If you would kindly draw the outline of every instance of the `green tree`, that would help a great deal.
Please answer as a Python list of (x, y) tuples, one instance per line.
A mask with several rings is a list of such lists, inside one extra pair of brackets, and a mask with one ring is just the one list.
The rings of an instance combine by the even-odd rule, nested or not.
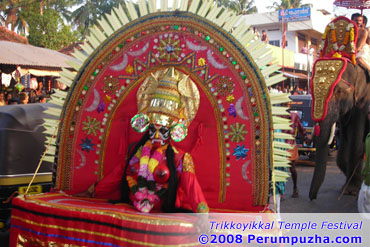
[(73, 6), (75, 0), (10, 0), (2, 1), (0, 0), (0, 24), (4, 25), (7, 29), (10, 25), (10, 29), (19, 33), (24, 34), (29, 31), (28, 27), (27, 18), (33, 13), (39, 13), (43, 15), (45, 9), (55, 9), (65, 20), (69, 20), (70, 13), (69, 8)]
[(75, 31), (71, 31), (71, 26), (65, 25), (62, 19), (59, 15), (58, 11), (53, 9), (49, 9), (45, 8), (42, 15), (38, 12), (33, 11), (29, 13), (27, 17), (27, 21), (29, 24), (29, 29), (28, 42), (32, 45), (43, 47), (51, 49), (59, 49), (79, 40), (79, 34)]
[(43, 15), (44, 10), (47, 9), (55, 9), (59, 14), (59, 15), (69, 21), (71, 13), (70, 8), (75, 4), (76, 0), (32, 0), (34, 3), (39, 4), (40, 12), (41, 15)]
[(257, 8), (258, 7), (254, 6), (254, 0), (217, 0), (217, 4), (221, 6), (223, 6), (230, 9), (234, 11), (238, 14), (248, 14), (257, 13)]

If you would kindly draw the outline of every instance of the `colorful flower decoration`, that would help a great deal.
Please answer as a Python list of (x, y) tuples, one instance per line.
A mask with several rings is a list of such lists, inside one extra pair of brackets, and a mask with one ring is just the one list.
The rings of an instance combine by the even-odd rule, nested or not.
[(86, 151), (88, 154), (91, 149), (91, 151), (95, 151), (94, 150), (93, 146), (96, 145), (92, 143), (92, 139), (89, 139), (87, 136), (84, 141), (84, 139), (81, 139), (82, 143), (80, 144), (79, 144), (82, 150), (82, 151)]
[(145, 114), (141, 113), (137, 114), (131, 119), (131, 125), (134, 130), (140, 133), (142, 133), (146, 131), (148, 129), (150, 120), (149, 121), (149, 117)]
[(106, 106), (102, 100), (98, 105), (97, 110), (98, 114), (99, 113), (104, 111)]
[(199, 58), (198, 60), (198, 64), (199, 66), (203, 66), (206, 65), (206, 61), (205, 58)]
[(234, 149), (234, 151), (233, 155), (237, 157), (236, 158), (238, 161), (241, 157), (244, 160), (247, 156), (247, 151), (248, 153), (249, 149), (245, 148), (245, 145), (239, 146), (238, 144), (236, 148), (232, 148)]
[(328, 35), (330, 34), (332, 43), (332, 47), (335, 53), (331, 56), (336, 57), (342, 57), (342, 53), (345, 48), (348, 44), (349, 43), (350, 45), (351, 59), (354, 64), (356, 64), (355, 56), (356, 52), (354, 41), (355, 37), (354, 31), (354, 27), (353, 23), (349, 23), (346, 27), (346, 30), (344, 39), (342, 44), (338, 44), (337, 39), (337, 35), (335, 26), (336, 25), (332, 22), (327, 25), (327, 26), (322, 36), (322, 39), (320, 47), (320, 57), (324, 56), (325, 41)]
[(136, 185), (137, 185), (137, 181), (131, 176), (127, 176), (126, 178), (129, 186), (130, 188)]
[(105, 95), (104, 100), (103, 98), (104, 102), (104, 103), (108, 104), (111, 100), (111, 97), (109, 95)]
[(127, 74), (132, 74), (133, 72), (133, 66), (132, 65), (128, 65), (125, 70)]
[(230, 104), (230, 107), (228, 109), (229, 115), (235, 117), (236, 117), (236, 112), (235, 108), (233, 104)]
[(112, 76), (108, 76), (103, 79), (104, 86), (102, 87), (102, 91), (105, 93), (111, 94), (115, 94), (119, 89), (120, 84), (119, 83), (119, 79), (117, 78)]
[(179, 142), (183, 140), (184, 140), (187, 135), (187, 128), (182, 124), (176, 124), (176, 125), (172, 127), (171, 132), (171, 139), (175, 141), (175, 142)]
[(231, 135), (231, 142), (235, 142), (237, 143), (241, 142), (245, 140), (245, 136), (248, 132), (245, 128), (245, 124), (236, 123), (230, 126), (231, 131), (230, 131), (229, 135)]
[(97, 134), (96, 130), (99, 128), (100, 122), (99, 120), (98, 122), (96, 118), (91, 119), (90, 116), (87, 116), (87, 121), (83, 121), (82, 123), (84, 126), (82, 128), (83, 132), (84, 130), (87, 135), (93, 134), (95, 137)]
[(233, 82), (227, 78), (222, 78), (217, 82), (216, 82), (215, 86), (218, 93), (219, 94), (222, 96), (226, 96), (231, 94), (234, 90), (235, 86)]
[(229, 103), (233, 103), (235, 99), (234, 95), (232, 94), (231, 94), (227, 96), (226, 99)]
[(177, 59), (179, 58), (179, 54), (181, 53), (182, 49), (180, 46), (180, 40), (175, 40), (170, 37), (163, 39), (160, 40), (160, 44), (158, 48), (156, 49), (160, 52), (159, 56), (160, 58), (164, 58), (168, 61), (170, 61), (172, 58)]

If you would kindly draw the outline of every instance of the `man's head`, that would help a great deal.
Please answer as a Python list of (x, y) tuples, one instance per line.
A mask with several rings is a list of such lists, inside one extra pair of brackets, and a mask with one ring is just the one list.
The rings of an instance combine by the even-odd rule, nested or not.
[(28, 94), (25, 92), (21, 92), (20, 95), (20, 103), (23, 104), (28, 104), (29, 98)]
[(12, 94), (11, 93), (7, 93), (6, 96), (6, 100), (8, 101), (12, 99)]
[(46, 97), (42, 95), (40, 97), (39, 95), (38, 101), (39, 99), (39, 103), (46, 103)]
[(359, 27), (364, 27), (364, 19), (362, 15), (358, 13), (354, 13), (353, 15), (352, 13), (351, 20), (354, 21), (357, 25)]

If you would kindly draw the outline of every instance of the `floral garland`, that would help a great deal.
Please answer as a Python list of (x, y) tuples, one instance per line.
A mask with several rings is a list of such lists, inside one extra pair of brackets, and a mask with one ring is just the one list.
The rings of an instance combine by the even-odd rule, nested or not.
[(355, 56), (356, 54), (356, 49), (354, 41), (355, 39), (355, 34), (354, 27), (353, 23), (349, 23), (346, 28), (346, 31), (343, 43), (340, 47), (337, 42), (337, 38), (335, 26), (333, 22), (330, 22), (326, 28), (324, 34), (323, 32), (320, 48), (320, 57), (324, 56), (323, 55), (325, 44), (326, 39), (329, 32), (330, 30), (331, 39), (333, 44), (332, 45), (334, 52), (333, 57), (342, 57), (342, 52), (350, 41), (351, 53), (351, 59), (354, 64), (356, 64)]
[(164, 157), (164, 151), (167, 147), (167, 144), (159, 147), (151, 154), (152, 145), (152, 141), (148, 140), (143, 147), (139, 149), (130, 161), (129, 165), (133, 165), (139, 163), (138, 177), (136, 178), (131, 175), (127, 175), (126, 178), (129, 188), (136, 200), (133, 203), (136, 208), (143, 212), (149, 212), (152, 208), (147, 204), (141, 204), (140, 201), (146, 199), (153, 203), (160, 200), (160, 199), (165, 192), (167, 188), (168, 184), (160, 184), (156, 183), (153, 173), (156, 167), (160, 164)]
[[(143, 147), (141, 147), (133, 157), (130, 162), (130, 165), (140, 162), (140, 166), (139, 170), (138, 175), (144, 178), (148, 181), (150, 180), (154, 180), (153, 173), (155, 169), (163, 159), (164, 155), (163, 156), (164, 149), (165, 151), (168, 145), (168, 144), (161, 146), (155, 150), (153, 154), (151, 155), (150, 155), (152, 147), (152, 141), (148, 140)], [(137, 184), (137, 181), (131, 176), (127, 176), (127, 180), (130, 188)]]

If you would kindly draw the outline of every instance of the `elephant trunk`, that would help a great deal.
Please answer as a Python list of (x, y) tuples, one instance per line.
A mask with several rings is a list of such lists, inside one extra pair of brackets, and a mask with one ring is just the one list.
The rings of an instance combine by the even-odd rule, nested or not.
[(316, 137), (315, 138), (316, 153), (315, 160), (315, 167), (313, 177), (311, 183), (309, 195), (310, 200), (316, 199), (317, 197), (318, 192), (324, 180), (326, 172), (326, 166), (328, 157), (329, 147), (328, 142), (330, 131), (325, 129), (321, 127), (321, 131), (320, 136)]
[(320, 124), (320, 134), (314, 137), (314, 141), (316, 149), (315, 163), (315, 167), (313, 177), (311, 183), (309, 195), (310, 200), (316, 199), (319, 190), (325, 178), (327, 161), (328, 157), (329, 147), (328, 143), (331, 135), (333, 126), (338, 119), (339, 115), (335, 105), (330, 103), (328, 107), (328, 112), (330, 112), (324, 120)]

